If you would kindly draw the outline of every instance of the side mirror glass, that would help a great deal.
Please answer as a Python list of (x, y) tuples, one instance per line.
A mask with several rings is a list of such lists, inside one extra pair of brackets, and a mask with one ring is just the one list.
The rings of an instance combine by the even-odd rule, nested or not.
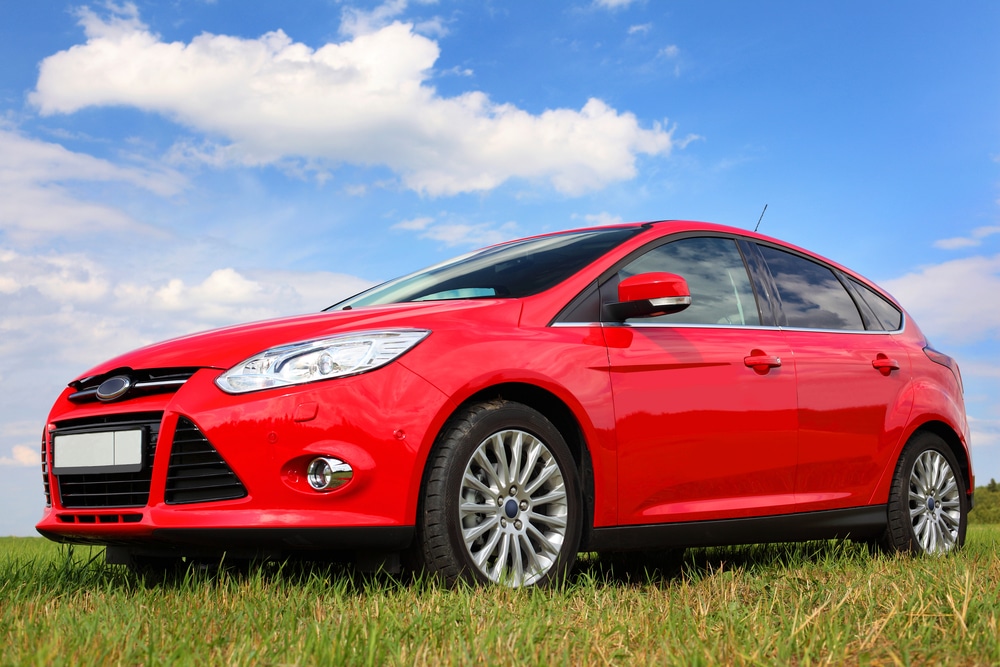
[(690, 289), (685, 279), (679, 275), (663, 272), (649, 272), (628, 277), (620, 282), (618, 288), (618, 302), (610, 304), (605, 308), (613, 321), (621, 321), (634, 317), (647, 317), (677, 313), (688, 307), (691, 303)]

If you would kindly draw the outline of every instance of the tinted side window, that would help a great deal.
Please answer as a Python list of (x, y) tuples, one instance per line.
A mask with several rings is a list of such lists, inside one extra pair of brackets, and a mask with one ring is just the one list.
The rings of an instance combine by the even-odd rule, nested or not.
[(852, 298), (831, 269), (803, 257), (767, 246), (758, 246), (775, 281), (787, 327), (839, 330), (865, 330), (863, 320)]
[(646, 272), (669, 272), (685, 277), (691, 292), (692, 304), (680, 313), (649, 318), (633, 318), (631, 322), (652, 322), (735, 325), (760, 325), (760, 317), (753, 291), (743, 259), (734, 240), (720, 237), (682, 238), (651, 250), (630, 263), (618, 273), (619, 279)]
[(862, 283), (855, 280), (851, 279), (852, 283), (866, 303), (871, 309), (884, 329), (888, 331), (896, 331), (900, 329), (902, 325), (902, 314), (898, 308), (892, 303)]

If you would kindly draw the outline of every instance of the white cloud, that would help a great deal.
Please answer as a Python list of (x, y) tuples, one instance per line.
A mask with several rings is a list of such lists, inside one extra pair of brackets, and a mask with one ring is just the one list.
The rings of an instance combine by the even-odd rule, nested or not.
[(270, 271), (254, 271), (245, 276), (230, 267), (214, 271), (199, 283), (189, 284), (178, 277), (159, 284), (123, 282), (114, 288), (115, 308), (125, 313), (141, 309), (153, 317), (168, 315), (173, 319), (179, 317), (184, 330), (170, 333), (172, 335), (231, 324), (315, 311), (371, 286), (370, 282), (350, 276), (325, 272), (301, 273)]
[[(614, 215), (607, 212), (602, 212), (595, 214), (587, 214), (582, 216), (588, 225), (595, 226), (602, 226), (620, 224), (624, 222), (623, 218), (619, 215)], [(579, 216), (574, 216), (575, 218)]]
[(346, 11), (342, 29), (351, 39), (314, 48), (293, 41), (280, 30), (252, 39), (203, 33), (187, 43), (163, 41), (140, 22), (131, 4), (107, 19), (85, 10), (80, 17), (88, 41), (44, 59), (31, 101), (44, 115), (73, 113), (88, 107), (123, 105), (163, 114), (208, 136), (223, 137), (229, 142), (181, 152), (217, 164), (271, 165), (295, 157), (309, 166), (351, 164), (390, 167), (408, 188), (432, 196), (493, 189), (513, 178), (545, 183), (572, 196), (635, 177), (639, 155), (666, 156), (674, 146), (672, 132), (657, 121), (645, 129), (633, 114), (615, 110), (599, 99), (589, 99), (580, 109), (560, 108), (532, 114), (513, 105), (493, 102), (485, 93), (475, 91), (443, 98), (427, 83), (439, 54), (438, 43), (417, 33), (412, 25), (394, 21), (406, 4), (391, 1), (368, 13)]
[(138, 167), (122, 167), (91, 156), (70, 151), (60, 145), (27, 138), (10, 129), (0, 128), (0, 199), (0, 229), (16, 240), (25, 241), (49, 236), (53, 234), (88, 234), (98, 231), (153, 233), (151, 228), (135, 220), (120, 210), (99, 202), (82, 200), (67, 188), (66, 184), (74, 182), (106, 182), (123, 183), (164, 196), (175, 194), (184, 186), (184, 179), (174, 172), (156, 171)]
[(678, 56), (680, 51), (678, 45), (668, 45), (660, 50), (659, 53), (660, 56), (668, 59), (672, 59)]
[(108, 281), (102, 268), (85, 257), (77, 255), (39, 255), (29, 256), (0, 248), (0, 294), (14, 294), (23, 290), (37, 291), (41, 296), (61, 304), (69, 304), (99, 300), (108, 293)]
[(637, 0), (594, 0), (593, 2), (594, 6), (605, 9), (616, 10), (626, 8), (635, 2)]
[(12, 448), (9, 456), (0, 455), (0, 466), (6, 466), (31, 467), (40, 466), (40, 450), (22, 445), (15, 445)]
[(985, 226), (974, 229), (969, 237), (956, 237), (938, 240), (934, 242), (934, 246), (941, 249), (950, 250), (980, 246), (983, 239), (996, 234), (1000, 234), (1000, 226)]
[(1000, 420), (994, 419), (981, 419), (969, 416), (970, 429), (973, 434), (972, 442), (974, 446), (981, 447), (995, 447), (1000, 446)]
[(58, 361), (79, 369), (141, 345), (192, 332), (242, 322), (317, 311), (370, 286), (370, 282), (346, 275), (323, 272), (255, 271), (239, 272), (231, 268), (216, 269), (197, 282), (179, 277), (156, 281), (133, 275), (115, 276), (106, 268), (80, 255), (31, 255), (0, 249), (0, 357), (6, 370), (29, 368), (40, 358), (50, 365)]
[(446, 246), (451, 247), (460, 245), (482, 247), (509, 240), (517, 236), (517, 223), (509, 222), (498, 226), (491, 223), (470, 223), (450, 221), (440, 222), (428, 217), (422, 217), (414, 219), (402, 221), (392, 226), (392, 229), (419, 232), (420, 238), (441, 242)]
[(434, 222), (434, 219), (430, 217), (420, 217), (402, 221), (392, 226), (393, 229), (397, 229), (415, 231), (421, 231), (427, 229), (428, 226)]
[(914, 317), (924, 332), (933, 339), (944, 338), (957, 343), (966, 343), (1000, 338), (1000, 310), (993, 305), (1000, 293), (1000, 255), (968, 257), (925, 267), (895, 279), (882, 281), (882, 285), (899, 300)]
[(388, 26), (404, 12), (408, 4), (407, 0), (388, 0), (382, 4), (367, 12), (360, 9), (349, 7), (343, 10), (340, 30), (341, 34), (352, 37), (370, 34)]
[(652, 28), (652, 23), (647, 23), (645, 24), (639, 24), (630, 26), (627, 31), (629, 35), (642, 34), (647, 34)]
[(0, 426), (0, 452), (7, 451), (7, 454), (0, 453), (0, 465), (17, 467), (40, 466), (40, 451), (38, 443), (41, 437), (43, 427), (42, 423), (30, 420), (5, 420)]

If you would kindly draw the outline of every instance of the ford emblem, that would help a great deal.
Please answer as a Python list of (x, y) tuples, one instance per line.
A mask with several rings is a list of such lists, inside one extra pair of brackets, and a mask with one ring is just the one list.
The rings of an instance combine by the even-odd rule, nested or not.
[(128, 376), (122, 375), (118, 375), (110, 378), (101, 383), (97, 390), (96, 395), (100, 401), (107, 402), (115, 400), (127, 393), (132, 386), (132, 381)]

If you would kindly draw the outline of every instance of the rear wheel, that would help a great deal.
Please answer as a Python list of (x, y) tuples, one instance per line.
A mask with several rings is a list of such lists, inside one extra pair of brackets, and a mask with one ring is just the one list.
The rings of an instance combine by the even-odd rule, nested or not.
[(418, 527), (420, 559), (427, 570), (452, 584), (460, 579), (499, 583), (513, 587), (548, 584), (563, 578), (575, 562), (581, 531), (581, 502), (575, 462), (560, 432), (540, 413), (525, 405), (503, 400), (498, 400), (469, 407), (450, 421), (430, 459)]
[(931, 433), (917, 433), (905, 447), (897, 465), (890, 491), (887, 528), (882, 545), (891, 551), (938, 555), (960, 548), (964, 544), (967, 526), (968, 500), (961, 471), (952, 451), (940, 437)]

